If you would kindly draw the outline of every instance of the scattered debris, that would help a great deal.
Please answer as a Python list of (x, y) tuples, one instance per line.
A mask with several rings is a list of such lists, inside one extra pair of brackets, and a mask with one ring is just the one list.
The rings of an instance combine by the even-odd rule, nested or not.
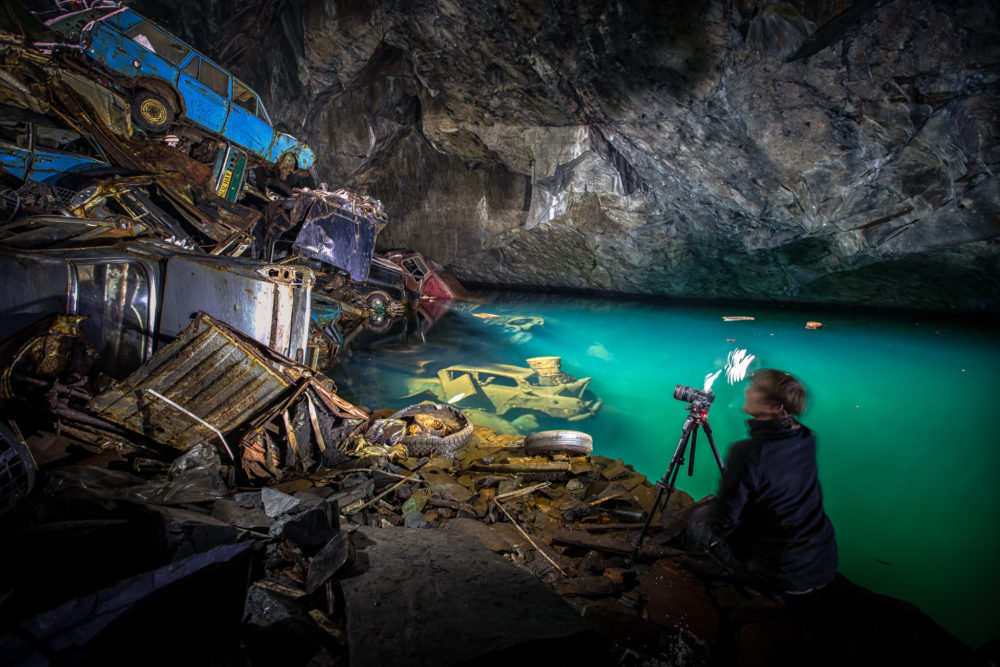
[(279, 478), (288, 471), (307, 472), (323, 461), (336, 461), (349, 443), (350, 436), (369, 416), (341, 399), (309, 369), (279, 355), (239, 331), (201, 312), (177, 339), (157, 352), (153, 358), (117, 385), (95, 397), (88, 407), (95, 415), (163, 445), (185, 451), (201, 441), (219, 441), (230, 461), (236, 461), (232, 443), (239, 442), (241, 466), (250, 479)]

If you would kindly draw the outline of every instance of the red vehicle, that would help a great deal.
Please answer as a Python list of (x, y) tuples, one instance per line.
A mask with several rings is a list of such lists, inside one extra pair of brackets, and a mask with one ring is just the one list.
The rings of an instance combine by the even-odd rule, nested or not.
[(382, 254), (385, 258), (401, 267), (406, 275), (406, 282), (408, 288), (419, 293), (422, 301), (441, 299), (466, 299), (468, 295), (460, 283), (443, 269), (440, 265), (417, 252), (406, 250), (393, 250)]

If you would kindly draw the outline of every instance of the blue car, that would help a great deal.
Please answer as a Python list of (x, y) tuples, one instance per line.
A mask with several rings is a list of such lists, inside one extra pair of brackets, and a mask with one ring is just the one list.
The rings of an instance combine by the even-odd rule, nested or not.
[(0, 167), (20, 181), (38, 181), (57, 186), (67, 175), (83, 173), (110, 168), (107, 162), (75, 152), (59, 149), (81, 138), (73, 132), (49, 128), (38, 128), (32, 123), (0, 123)]
[(69, 39), (77, 42), (84, 53), (110, 75), (116, 84), (131, 95), (133, 123), (149, 134), (165, 133), (175, 121), (183, 119), (195, 126), (286, 170), (306, 169), (313, 165), (315, 157), (311, 149), (290, 135), (275, 130), (258, 94), (205, 56), (127, 7), (105, 5), (99, 8), (68, 14), (48, 21), (47, 25)]

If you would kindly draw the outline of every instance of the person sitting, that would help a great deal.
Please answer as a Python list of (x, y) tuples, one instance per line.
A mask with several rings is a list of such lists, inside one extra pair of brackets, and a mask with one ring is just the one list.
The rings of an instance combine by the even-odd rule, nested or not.
[(814, 432), (794, 419), (805, 409), (806, 396), (804, 386), (792, 375), (776, 369), (763, 369), (751, 374), (751, 384), (746, 390), (743, 411), (753, 417), (747, 421), (750, 437), (731, 445), (716, 496), (696, 510), (689, 525), (694, 541), (747, 586), (773, 599), (814, 591), (832, 581), (837, 573), (838, 557), (834, 527), (824, 511), (816, 457), (816, 440)]

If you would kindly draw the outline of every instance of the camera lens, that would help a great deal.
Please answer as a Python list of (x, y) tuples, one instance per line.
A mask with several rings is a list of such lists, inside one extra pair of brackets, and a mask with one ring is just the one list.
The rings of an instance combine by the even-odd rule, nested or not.
[(674, 392), (674, 398), (678, 400), (690, 403), (702, 402), (703, 403), (710, 403), (714, 401), (714, 393), (708, 392), (700, 391), (688, 386), (680, 385), (676, 385)]
[(697, 391), (690, 387), (678, 384), (675, 388), (674, 393), (674, 398), (686, 402), (693, 402), (696, 398)]

